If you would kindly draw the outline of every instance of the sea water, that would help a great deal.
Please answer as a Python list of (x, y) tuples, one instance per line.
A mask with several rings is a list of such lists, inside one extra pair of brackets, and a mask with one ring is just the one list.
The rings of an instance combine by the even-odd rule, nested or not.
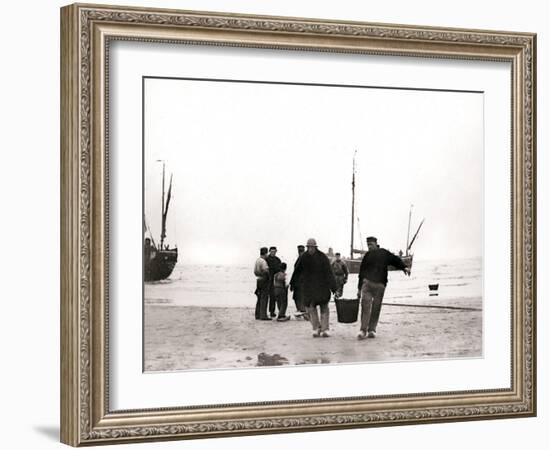
[[(249, 266), (239, 265), (195, 265), (182, 263), (177, 265), (169, 279), (157, 282), (144, 283), (144, 299), (146, 304), (217, 307), (247, 307), (254, 308), (256, 300), (254, 293), (257, 281), (253, 273), (254, 260)], [(383, 303), (400, 303), (398, 304), (445, 306), (481, 309), (483, 300), (482, 289), (482, 258), (441, 261), (414, 261), (410, 278), (400, 271), (389, 272), (389, 279)], [(357, 274), (351, 274), (344, 289), (344, 298), (357, 298)], [(429, 290), (429, 284), (439, 284), (439, 289), (435, 292)], [(294, 312), (293, 302), (289, 291), (289, 311)], [(286, 276), (289, 281), (292, 274), (291, 268)]]

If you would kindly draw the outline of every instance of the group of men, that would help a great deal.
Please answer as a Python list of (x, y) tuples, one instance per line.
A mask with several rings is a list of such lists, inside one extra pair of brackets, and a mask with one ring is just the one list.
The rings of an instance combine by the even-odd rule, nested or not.
[[(287, 294), (286, 269), (287, 265), (276, 256), (277, 252), (277, 248), (273, 246), (269, 248), (263, 246), (260, 250), (260, 255), (255, 264), (254, 271), (257, 281), (256, 289), (255, 293), (257, 297), (255, 316), (256, 320), (271, 320), (277, 316), (277, 321), (286, 321), (290, 319), (286, 314), (288, 303)], [(274, 312), (278, 308), (278, 315)]]
[[(349, 271), (340, 254), (336, 253), (333, 262), (318, 248), (316, 240), (312, 238), (307, 241), (306, 246), (298, 245), (298, 257), (294, 265), (294, 269), (289, 285), (299, 315), (310, 321), (313, 329), (313, 337), (329, 337), (329, 302), (333, 293), (336, 300), (343, 295), (343, 288), (348, 279)], [(410, 270), (399, 257), (379, 246), (375, 237), (367, 237), (367, 250), (361, 262), (358, 280), (358, 296), (361, 300), (361, 324), (358, 339), (375, 338), (383, 297), (388, 280), (387, 275), (389, 265), (403, 271), (406, 275), (410, 275)], [(290, 319), (286, 316), (287, 302), (286, 266), (276, 255), (276, 247), (267, 248), (263, 247), (260, 251), (260, 257), (256, 262), (254, 270), (257, 279), (256, 294), (257, 298), (255, 317), (259, 320), (272, 320), (275, 316), (275, 306), (279, 309), (278, 321), (285, 321)], [(266, 315), (268, 304), (270, 316)]]

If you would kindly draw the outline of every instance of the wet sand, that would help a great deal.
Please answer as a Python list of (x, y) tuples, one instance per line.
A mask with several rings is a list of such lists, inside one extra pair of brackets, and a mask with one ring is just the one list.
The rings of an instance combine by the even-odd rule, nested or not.
[(451, 358), (482, 357), (482, 312), (475, 310), (457, 310), (383, 305), (376, 338), (359, 341), (356, 336), (359, 330), (359, 322), (348, 324), (338, 323), (334, 304), (330, 303), (330, 338), (313, 338), (310, 323), (293, 317), (291, 321), (283, 322), (254, 320), (254, 308), (237, 308), (182, 306), (151, 304), (145, 304), (144, 354), (146, 371), (234, 368), (305, 364), (324, 364), (379, 361), (394, 361)]

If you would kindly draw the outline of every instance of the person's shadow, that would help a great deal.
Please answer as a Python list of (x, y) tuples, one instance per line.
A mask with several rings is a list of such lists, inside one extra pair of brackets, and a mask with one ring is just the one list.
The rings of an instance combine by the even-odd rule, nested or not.
[(44, 426), (40, 425), (38, 426), (34, 426), (34, 430), (39, 433), (52, 440), (59, 442), (60, 436), (60, 432), (59, 427), (55, 426)]

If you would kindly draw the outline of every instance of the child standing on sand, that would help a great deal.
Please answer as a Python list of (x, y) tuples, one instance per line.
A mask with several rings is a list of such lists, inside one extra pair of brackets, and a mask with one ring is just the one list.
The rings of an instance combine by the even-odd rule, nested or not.
[(291, 318), (286, 315), (286, 311), (288, 303), (288, 286), (286, 280), (286, 273), (287, 263), (281, 263), (280, 269), (274, 276), (274, 292), (279, 313), (277, 321), (287, 321)]

